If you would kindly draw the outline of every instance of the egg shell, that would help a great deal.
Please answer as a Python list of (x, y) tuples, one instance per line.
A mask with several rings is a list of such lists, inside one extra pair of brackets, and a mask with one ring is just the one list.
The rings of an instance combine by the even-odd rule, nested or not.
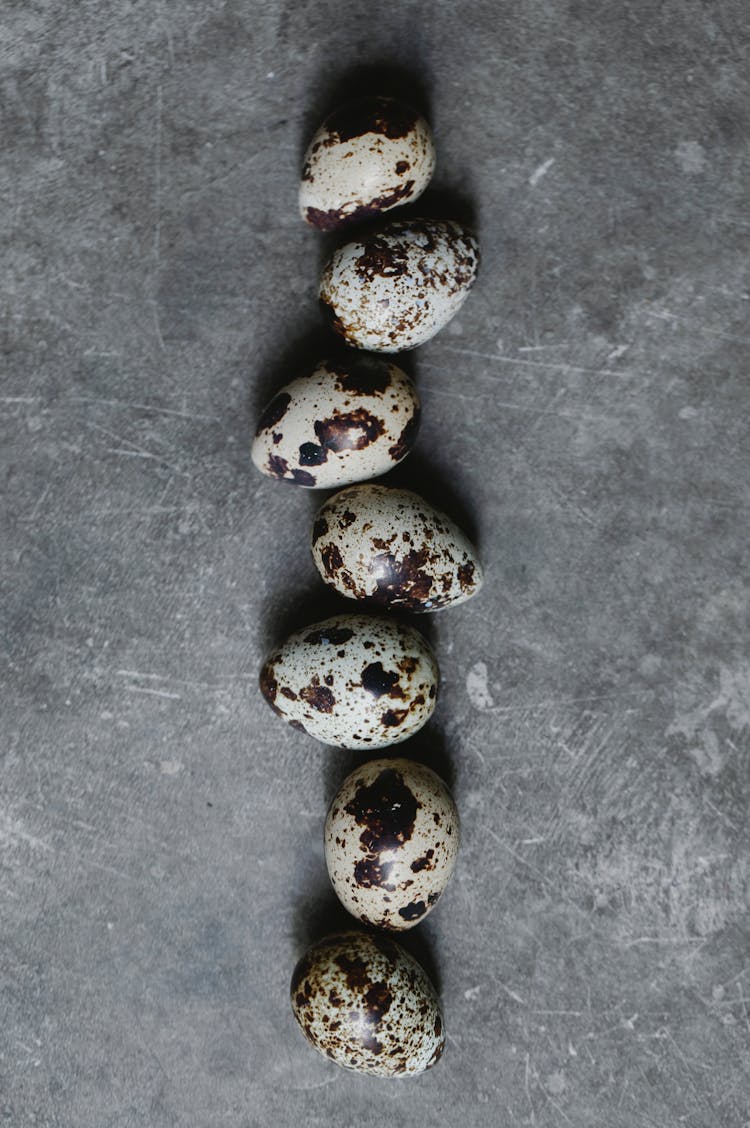
[(269, 705), (282, 719), (324, 743), (351, 749), (377, 749), (404, 741), (424, 725), (435, 709), (439, 673), (437, 663), (425, 639), (416, 629), (383, 616), (340, 614), (290, 635), (267, 659), (260, 673), (260, 688)]
[(332, 231), (348, 223), (361, 221), (417, 199), (428, 185), (435, 167), (435, 152), (429, 124), (415, 109), (391, 98), (374, 96), (358, 99), (339, 108), (329, 115), (316, 132), (305, 155), (299, 191), (299, 204), (302, 217), (308, 224), (322, 231)]
[(463, 304), (476, 277), (479, 259), (478, 245), (472, 234), (458, 222), (415, 219), (391, 221), (380, 229), (336, 250), (323, 270), (319, 292), (324, 311), (333, 329), (350, 344), (363, 349), (387, 353), (410, 349), (428, 340), (449, 322)]
[(362, 484), (339, 491), (320, 508), (313, 524), (312, 543), (313, 559), (323, 580), (341, 594), (351, 599), (371, 601), (394, 609), (415, 612), (434, 611), (466, 601), (482, 588), (483, 574), (475, 548), (456, 524), (413, 492), (379, 485)]
[(322, 360), (310, 374), (293, 380), (279, 391), (261, 414), (251, 452), (255, 467), (269, 477), (288, 480), (309, 488), (329, 488), (378, 476), (393, 468), (409, 453), (416, 438), (420, 412), (419, 399), (413, 383), (401, 369), (384, 359), (355, 353), (343, 360)]
[(350, 774), (343, 782), (329, 808), (324, 831), (325, 862), (335, 892), (346, 909), (365, 924), (384, 929), (403, 930), (416, 926), (436, 905), (454, 870), (459, 844), (459, 817), (453, 800), (443, 780), (429, 768), (406, 758), (372, 760)]
[(295, 967), (291, 983), (292, 1012), (309, 1042), (320, 1052), (340, 1066), (366, 1074), (388, 1077), (416, 1075), (431, 1067), (441, 1056), (445, 1042), (444, 1023), (437, 994), (424, 969), (399, 945), (388, 937), (354, 931), (332, 934), (313, 946)]

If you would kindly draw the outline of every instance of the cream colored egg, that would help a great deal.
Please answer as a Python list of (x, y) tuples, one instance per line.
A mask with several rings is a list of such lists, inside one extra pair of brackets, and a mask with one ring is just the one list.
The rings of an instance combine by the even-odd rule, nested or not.
[(265, 660), (260, 676), (260, 689), (272, 709), (287, 722), (324, 743), (351, 749), (377, 749), (402, 742), (425, 725), (435, 707), (439, 674), (436, 660), (424, 637), (413, 628), (386, 617), (344, 613), (295, 632)]
[(479, 260), (478, 246), (472, 234), (459, 223), (422, 219), (392, 221), (376, 231), (344, 245), (333, 253), (322, 273), (319, 295), (332, 328), (350, 344), (359, 348), (388, 353), (412, 348), (428, 340), (447, 324), (462, 306), (475, 279)]
[(443, 780), (429, 768), (411, 760), (401, 758), (372, 760), (348, 775), (330, 805), (324, 831), (325, 859), (332, 885), (345, 908), (365, 924), (384, 929), (405, 930), (419, 923), (435, 906), (452, 875), (459, 846), (459, 819), (455, 804)]
[(482, 586), (483, 574), (475, 548), (454, 522), (411, 491), (372, 484), (362, 484), (345, 488), (334, 495), (319, 510), (313, 525), (312, 548), (313, 559), (323, 580), (341, 594), (351, 599), (371, 601), (393, 609), (417, 612), (434, 611), (461, 603), (476, 594)]
[(400, 368), (382, 358), (353, 353), (340, 359), (321, 361), (309, 374), (293, 380), (278, 392), (261, 415), (251, 453), (253, 464), (263, 473), (273, 478), (289, 480), (310, 488), (329, 488), (382, 475), (399, 463), (409, 452), (416, 438), (420, 409), (418, 395), (412, 382)]
[(341, 1067), (385, 1078), (421, 1074), (440, 1058), (445, 1044), (444, 1023), (437, 994), (423, 968), (399, 945), (388, 937), (352, 931), (330, 935), (313, 946), (295, 967), (291, 983), (291, 999), (294, 1016), (311, 1045)]
[(390, 98), (376, 96), (362, 98), (341, 107), (329, 115), (314, 135), (305, 156), (299, 192), (300, 213), (307, 223), (323, 231), (334, 230), (349, 222), (360, 221), (416, 199), (426, 188), (434, 171), (435, 153), (430, 129), (425, 119), (409, 106)]

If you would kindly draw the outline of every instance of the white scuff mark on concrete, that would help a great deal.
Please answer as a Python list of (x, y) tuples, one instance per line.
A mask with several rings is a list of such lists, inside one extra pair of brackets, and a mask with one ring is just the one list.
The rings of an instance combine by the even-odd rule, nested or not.
[(723, 716), (731, 729), (738, 733), (750, 728), (750, 665), (740, 665), (733, 668), (722, 665), (719, 674), (719, 690), (714, 699), (707, 704), (677, 712), (672, 722), (666, 730), (665, 736), (682, 736), (686, 740), (688, 753), (702, 772), (711, 777), (717, 776), (723, 769), (730, 755), (731, 741), (720, 739), (712, 724), (714, 715)]
[(22, 822), (12, 817), (6, 812), (0, 812), (0, 846), (16, 847), (22, 843), (27, 845), (34, 849), (40, 849), (50, 853), (55, 853), (54, 849), (50, 844), (26, 831)]
[(555, 163), (555, 157), (550, 157), (535, 169), (529, 177), (528, 182), (531, 187), (535, 187), (538, 182), (543, 178)]
[(707, 161), (705, 150), (699, 142), (692, 140), (679, 142), (674, 151), (674, 155), (683, 173), (690, 175), (696, 175), (704, 171)]
[(719, 709), (724, 711), (728, 722), (735, 731), (740, 731), (746, 728), (750, 728), (750, 664), (732, 669), (726, 666), (720, 667), (720, 692), (716, 699), (709, 707), (709, 712)]
[(722, 664), (719, 674), (719, 691), (716, 697), (707, 705), (678, 713), (666, 732), (666, 736), (675, 735), (684, 735), (687, 739), (691, 739), (704, 728), (711, 715), (718, 712), (724, 714), (731, 728), (738, 732), (750, 726), (750, 665), (740, 665), (734, 669)]
[(555, 1096), (562, 1095), (567, 1088), (567, 1084), (564, 1072), (561, 1070), (556, 1070), (547, 1077), (545, 1081), (545, 1085), (549, 1093)]
[(486, 711), (494, 707), (494, 702), (488, 684), (488, 672), (486, 664), (480, 661), (474, 664), (467, 674), (466, 681), (466, 687), (469, 698), (473, 706), (480, 711)]
[(161, 775), (174, 776), (182, 771), (184, 766), (182, 762), (178, 760), (164, 760), (160, 762), (159, 767)]

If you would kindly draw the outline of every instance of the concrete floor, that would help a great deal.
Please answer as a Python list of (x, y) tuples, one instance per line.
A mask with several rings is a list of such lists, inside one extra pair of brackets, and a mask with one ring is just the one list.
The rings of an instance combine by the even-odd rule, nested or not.
[[(745, 0), (529, 0), (341, 5), (332, 1), (9, 2), (2, 35), (2, 304), (3, 623), (0, 806), (0, 1123), (15, 1128), (239, 1128), (534, 1125), (538, 1128), (739, 1128), (750, 1123), (749, 739), (750, 659), (748, 654), (750, 21)], [(273, 717), (255, 687), (262, 654), (291, 627), (330, 608), (306, 548), (307, 528), (321, 496), (260, 478), (248, 460), (253, 420), (273, 389), (326, 348), (314, 300), (324, 242), (296, 218), (297, 176), (306, 139), (332, 101), (363, 84), (409, 91), (434, 121), (439, 155), (433, 207), (475, 217), (484, 255), (481, 279), (457, 320), (410, 359), (425, 402), (422, 438), (399, 479), (423, 489), (476, 533), (488, 576), (482, 597), (425, 621), (443, 668), (442, 698), (433, 723), (409, 749), (451, 779), (465, 831), (456, 877), (440, 905), (411, 941), (441, 987), (449, 1041), (443, 1061), (420, 1079), (390, 1083), (347, 1074), (313, 1053), (295, 1027), (287, 999), (290, 971), (307, 943), (339, 920), (321, 855), (325, 806), (356, 757), (322, 748)]]

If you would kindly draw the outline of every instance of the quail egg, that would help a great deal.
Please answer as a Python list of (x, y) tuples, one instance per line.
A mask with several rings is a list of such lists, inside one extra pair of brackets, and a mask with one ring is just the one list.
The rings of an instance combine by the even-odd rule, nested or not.
[(319, 292), (324, 311), (333, 329), (350, 344), (359, 348), (388, 353), (410, 349), (428, 340), (449, 322), (464, 302), (476, 276), (479, 259), (478, 245), (472, 234), (459, 223), (420, 219), (391, 221), (379, 230), (348, 243), (336, 250), (323, 270)]
[(435, 153), (430, 128), (423, 116), (407, 105), (387, 97), (369, 96), (344, 105), (329, 115), (314, 135), (305, 156), (299, 192), (300, 213), (306, 222), (322, 231), (332, 231), (349, 222), (360, 221), (416, 199), (426, 188), (434, 171)]
[(321, 361), (309, 374), (293, 380), (278, 392), (261, 415), (251, 453), (252, 461), (261, 472), (271, 477), (289, 480), (310, 488), (328, 488), (378, 476), (390, 470), (408, 454), (416, 438), (420, 409), (416, 390), (412, 382), (400, 368), (382, 358), (353, 353), (343, 359)]
[(435, 708), (439, 672), (437, 663), (425, 639), (416, 629), (385, 617), (343, 613), (291, 634), (283, 645), (269, 655), (260, 673), (260, 688), (268, 704), (285, 721), (326, 744), (352, 749), (382, 748), (405, 740), (425, 725)]
[(377, 485), (362, 484), (339, 491), (322, 506), (313, 522), (312, 555), (320, 575), (327, 584), (348, 598), (372, 601), (392, 608), (416, 612), (433, 611), (465, 601), (481, 590), (483, 575), (476, 550), (455, 523), (410, 491)]
[(332, 934), (311, 947), (295, 968), (291, 982), (292, 1011), (305, 1036), (314, 1048), (341, 1066), (362, 1073), (387, 1077), (416, 1075), (431, 1067), (441, 1056), (445, 1040), (443, 1019), (436, 991), (422, 967), (399, 945), (388, 937), (354, 931)]
[(453, 873), (459, 845), (459, 821), (456, 806), (443, 780), (429, 768), (406, 758), (373, 760), (346, 777), (329, 807), (324, 834), (326, 866), (335, 892), (346, 909), (363, 923), (382, 929), (403, 930), (415, 926), (434, 907)]

